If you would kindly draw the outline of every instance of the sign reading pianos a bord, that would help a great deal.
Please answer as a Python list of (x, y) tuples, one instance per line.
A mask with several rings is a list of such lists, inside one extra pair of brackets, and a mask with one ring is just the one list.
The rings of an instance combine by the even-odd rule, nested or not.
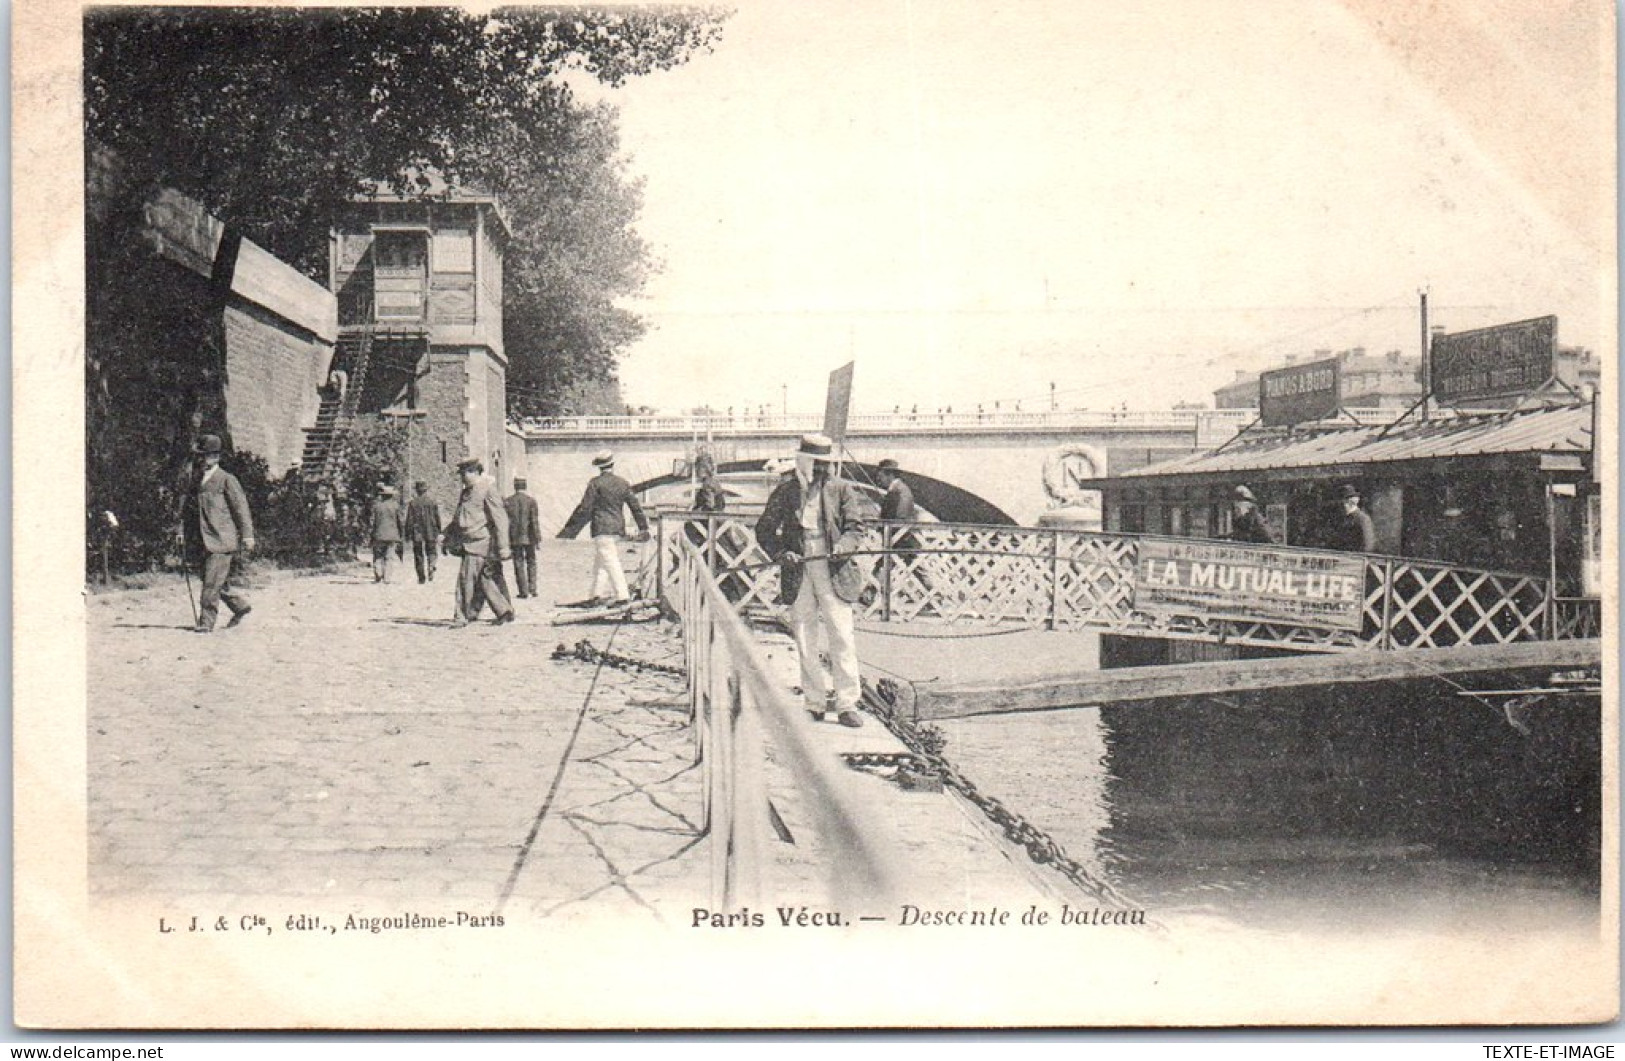
[(1259, 378), (1259, 420), (1263, 426), (1282, 426), (1331, 418), (1337, 415), (1341, 408), (1340, 362), (1334, 358), (1263, 372)]
[(1361, 558), (1218, 542), (1189, 542), (1144, 538), (1139, 543), (1133, 607), (1139, 611), (1157, 615), (1250, 621), (1286, 622), (1304, 626), (1359, 631), (1363, 623), (1365, 563)]

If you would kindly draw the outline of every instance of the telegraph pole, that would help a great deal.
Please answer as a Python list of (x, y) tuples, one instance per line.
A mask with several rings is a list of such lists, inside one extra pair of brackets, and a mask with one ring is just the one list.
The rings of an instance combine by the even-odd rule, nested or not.
[(1422, 420), (1427, 421), (1429, 414), (1431, 379), (1429, 341), (1430, 336), (1428, 310), (1428, 289), (1419, 290), (1420, 306), (1421, 382), (1423, 393), (1421, 400)]

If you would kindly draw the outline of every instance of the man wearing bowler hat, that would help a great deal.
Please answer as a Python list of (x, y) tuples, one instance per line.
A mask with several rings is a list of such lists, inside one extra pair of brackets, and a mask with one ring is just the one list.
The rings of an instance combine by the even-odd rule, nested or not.
[(456, 597), (457, 617), (453, 622), (453, 627), (465, 627), (477, 618), (484, 604), (489, 602), (495, 617), (492, 624), (499, 625), (514, 621), (514, 611), (500, 580), (502, 562), (510, 558), (506, 509), (495, 487), (484, 475), (484, 463), (475, 457), (458, 464), (458, 473), (463, 486), (458, 502), (446, 527), (446, 544), (453, 553), (461, 558)]
[(595, 603), (621, 605), (630, 603), (630, 593), (618, 553), (620, 540), (627, 535), (623, 509), (629, 509), (639, 530), (638, 541), (649, 541), (648, 521), (629, 483), (614, 473), (614, 454), (603, 450), (592, 461), (599, 474), (589, 481), (582, 499), (557, 537), (571, 539), (590, 522), (595, 549), (592, 596)]
[(201, 590), (196, 630), (200, 633), (212, 633), (222, 600), (233, 614), (227, 628), (238, 626), (252, 610), (248, 601), (232, 584), (238, 555), (254, 549), (254, 532), (248, 500), (237, 478), (220, 467), (222, 444), (219, 435), (202, 435), (194, 450), (201, 462), (201, 473), (184, 501), (182, 530), (190, 562), (201, 564)]
[(1360, 508), (1360, 492), (1354, 484), (1344, 483), (1337, 489), (1342, 511), (1333, 526), (1331, 547), (1339, 550), (1369, 553), (1375, 550), (1375, 536), (1373, 523), (1368, 514)]
[(394, 562), (403, 556), (404, 515), (395, 497), (395, 487), (386, 483), (379, 487), (377, 499), (373, 502), (370, 512), (370, 528), (374, 578), (375, 582), (390, 583)]
[(513, 482), (514, 493), (505, 500), (517, 587), (517, 597), (522, 598), (535, 597), (537, 569), (536, 552), (539, 539), (539, 510), (537, 501), (526, 492), (527, 479), (516, 477)]
[(1260, 544), (1277, 544), (1275, 533), (1259, 510), (1255, 497), (1246, 485), (1237, 485), (1232, 492), (1232, 517), (1230, 541)]
[(790, 623), (798, 653), (804, 702), (814, 721), (822, 721), (828, 706), (825, 677), (819, 660), (818, 630), (821, 625), (826, 633), (834, 682), (833, 697), (839, 723), (855, 728), (864, 724), (857, 710), (860, 688), (852, 605), (863, 591), (864, 575), (850, 554), (861, 547), (865, 528), (863, 504), (854, 488), (832, 476), (833, 443), (826, 435), (804, 435), (796, 454), (794, 474), (786, 476), (774, 489), (755, 528), (756, 539), (765, 552), (780, 564), (780, 602), (791, 606)]

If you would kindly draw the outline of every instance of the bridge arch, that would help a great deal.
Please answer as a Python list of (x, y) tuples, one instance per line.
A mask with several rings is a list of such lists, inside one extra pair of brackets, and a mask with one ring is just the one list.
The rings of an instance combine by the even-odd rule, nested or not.
[[(913, 491), (915, 503), (941, 522), (988, 525), (1014, 526), (1018, 522), (992, 502), (958, 485), (911, 471), (905, 471), (904, 476)], [(718, 466), (719, 477), (731, 498), (751, 508), (764, 503), (774, 481), (765, 470), (762, 460), (724, 462)], [(671, 504), (691, 504), (688, 476), (669, 473), (632, 484), (639, 496), (654, 495), (649, 499), (656, 505), (664, 502), (663, 494), (676, 495)], [(845, 461), (843, 478), (852, 483), (878, 504), (880, 494), (878, 468), (872, 464)], [(756, 488), (748, 491), (739, 488), (748, 483)], [(744, 478), (755, 472), (755, 481)]]

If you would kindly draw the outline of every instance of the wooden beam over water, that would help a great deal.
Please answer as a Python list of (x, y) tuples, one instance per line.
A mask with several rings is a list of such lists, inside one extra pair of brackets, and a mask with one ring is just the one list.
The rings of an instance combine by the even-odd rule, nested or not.
[(1590, 639), (1433, 649), (1374, 651), (1109, 669), (1021, 683), (980, 681), (922, 683), (913, 687), (915, 717), (923, 721), (1000, 713), (1048, 710), (1084, 706), (1113, 706), (1292, 688), (1454, 678), (1480, 673), (1537, 672), (1601, 666), (1600, 640)]

